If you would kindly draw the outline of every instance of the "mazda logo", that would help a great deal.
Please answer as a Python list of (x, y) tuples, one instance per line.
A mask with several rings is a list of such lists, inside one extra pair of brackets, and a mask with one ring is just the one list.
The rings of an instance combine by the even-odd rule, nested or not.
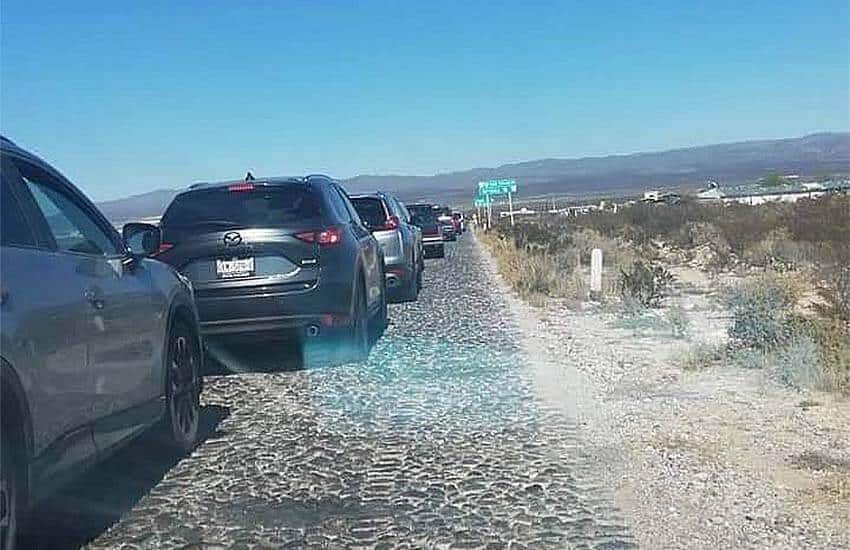
[(229, 232), (224, 235), (223, 240), (225, 246), (231, 247), (238, 246), (242, 241), (241, 235), (237, 232)]

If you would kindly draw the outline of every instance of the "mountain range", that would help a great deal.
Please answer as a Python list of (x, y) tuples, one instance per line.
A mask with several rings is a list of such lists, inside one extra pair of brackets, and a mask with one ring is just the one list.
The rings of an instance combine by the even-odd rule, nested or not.
[[(350, 193), (373, 191), (377, 189), (393, 192), (406, 201), (433, 201), (463, 206), (470, 205), (478, 181), (496, 178), (511, 178), (517, 181), (519, 188), (518, 197), (566, 196), (578, 198), (591, 196), (636, 194), (647, 188), (696, 188), (710, 179), (725, 185), (732, 185), (755, 179), (769, 172), (792, 173), (808, 176), (826, 173), (847, 175), (850, 171), (850, 131), (812, 134), (797, 138), (746, 141), (684, 148), (664, 151), (572, 159), (543, 159), (503, 165), (493, 168), (478, 168), (429, 176), (360, 175), (341, 182)], [(121, 221), (159, 215), (179, 190), (162, 189), (130, 197), (99, 203), (100, 207), (111, 220)]]

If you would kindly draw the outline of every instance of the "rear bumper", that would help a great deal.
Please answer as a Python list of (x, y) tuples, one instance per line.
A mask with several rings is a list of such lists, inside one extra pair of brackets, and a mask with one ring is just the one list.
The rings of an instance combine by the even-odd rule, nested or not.
[(403, 263), (398, 263), (394, 264), (389, 264), (385, 266), (385, 274), (386, 288), (389, 295), (394, 297), (399, 293), (408, 285), (413, 274), (409, 266)]
[(315, 331), (321, 333), (328, 329), (348, 325), (350, 321), (351, 287), (345, 281), (335, 284), (326, 281), (311, 288), (295, 292), (276, 292), (273, 286), (261, 287), (237, 294), (207, 289), (196, 289), (195, 297), (200, 319), (200, 329), (204, 337), (228, 336), (246, 336), (286, 332)]

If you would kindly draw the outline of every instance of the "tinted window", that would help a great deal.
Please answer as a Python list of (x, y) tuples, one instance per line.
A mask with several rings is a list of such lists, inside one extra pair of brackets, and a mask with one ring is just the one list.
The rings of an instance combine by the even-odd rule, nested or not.
[(25, 218), (18, 202), (11, 189), (11, 181), (9, 181), (8, 174), (4, 172), (2, 175), (2, 187), (0, 187), (0, 239), (3, 246), (13, 245), (24, 246), (35, 246), (35, 240), (31, 229)]
[(322, 218), (322, 210), (317, 193), (305, 185), (297, 184), (290, 184), (271, 187), (257, 187), (249, 191), (230, 191), (225, 188), (220, 188), (190, 192), (177, 196), (167, 210), (161, 224), (164, 231), (190, 233), (256, 227), (270, 227), (290, 225), (299, 222), (316, 220)]
[(437, 212), (429, 205), (413, 205), (408, 208), (412, 215), (415, 220), (426, 221), (432, 220), (435, 221), (437, 217)]
[(371, 197), (362, 197), (358, 198), (352, 198), (351, 201), (358, 213), (361, 219), (365, 221), (372, 227), (378, 227), (384, 225), (386, 221), (386, 216), (383, 203), (379, 198)]
[(43, 217), (58, 249), (62, 251), (95, 255), (115, 255), (121, 252), (112, 237), (75, 197), (65, 192), (61, 183), (53, 177), (40, 169), (25, 162), (15, 162)]

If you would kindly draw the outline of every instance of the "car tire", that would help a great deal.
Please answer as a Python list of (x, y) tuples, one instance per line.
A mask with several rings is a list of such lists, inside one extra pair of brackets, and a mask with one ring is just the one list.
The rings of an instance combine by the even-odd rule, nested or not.
[(386, 286), (384, 286), (382, 293), (382, 301), (381, 305), (371, 321), (370, 334), (370, 347), (376, 343), (384, 333), (388, 325), (389, 318), (388, 309), (388, 303)]
[(201, 354), (195, 334), (183, 321), (176, 321), (169, 334), (166, 370), (166, 410), (163, 429), (167, 446), (182, 455), (191, 452), (197, 444), (200, 419), (200, 396), (202, 383), (200, 374)]
[(349, 338), (350, 357), (353, 362), (364, 362), (368, 356), (370, 350), (369, 321), (364, 285), (361, 278), (358, 282), (354, 298), (355, 302), (351, 330)]
[(0, 550), (13, 550), (18, 547), (23, 517), (24, 498), (23, 498), (25, 465), (21, 463), (21, 453), (16, 448), (15, 440), (11, 438), (5, 425), (0, 440), (0, 450), (4, 450), (0, 463), (0, 504), (2, 516), (0, 518)]
[(425, 268), (425, 265), (421, 255), (420, 256), (418, 262), (418, 266), (416, 275), (417, 295), (418, 299), (418, 293), (422, 291), (423, 285), (423, 272)]
[(411, 275), (404, 290), (402, 298), (402, 302), (413, 302), (417, 300), (420, 288), (421, 288), (421, 271), (419, 267), (419, 261), (415, 261), (413, 267), (410, 271)]

